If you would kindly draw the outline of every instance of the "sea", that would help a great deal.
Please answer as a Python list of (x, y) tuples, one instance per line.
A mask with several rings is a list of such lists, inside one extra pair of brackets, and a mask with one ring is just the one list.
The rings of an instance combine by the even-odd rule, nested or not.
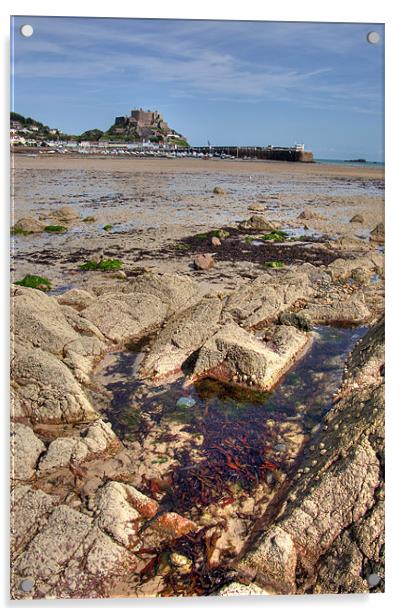
[(381, 161), (373, 161), (359, 162), (346, 160), (336, 159), (315, 159), (315, 163), (320, 164), (327, 164), (346, 165), (352, 167), (384, 167), (385, 163)]

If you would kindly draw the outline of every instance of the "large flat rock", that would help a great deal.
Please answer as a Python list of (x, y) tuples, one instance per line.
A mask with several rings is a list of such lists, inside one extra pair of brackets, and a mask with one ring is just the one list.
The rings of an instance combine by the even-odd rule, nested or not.
[(146, 377), (159, 378), (179, 371), (184, 361), (195, 351), (200, 348), (205, 341), (216, 332), (219, 326), (218, 324), (222, 308), (221, 300), (217, 297), (203, 298), (199, 303), (188, 308), (166, 322), (165, 327), (161, 330), (152, 344), (150, 351), (144, 360), (140, 372)]
[(192, 375), (192, 380), (202, 377), (209, 376), (225, 382), (235, 382), (252, 387), (264, 390), (272, 388), (288, 369), (306, 346), (310, 338), (302, 332), (291, 326), (277, 326), (271, 329), (265, 339), (260, 340), (234, 323), (224, 326), (201, 347)]
[(252, 327), (272, 322), (285, 310), (289, 310), (298, 299), (306, 299), (313, 294), (313, 289), (309, 278), (306, 273), (282, 272), (284, 273), (266, 274), (242, 286), (229, 296), (223, 314), (228, 314), (244, 327)]

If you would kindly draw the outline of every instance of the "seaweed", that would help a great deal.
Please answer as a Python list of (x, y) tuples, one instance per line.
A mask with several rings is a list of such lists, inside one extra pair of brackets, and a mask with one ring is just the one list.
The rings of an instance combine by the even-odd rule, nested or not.
[(123, 265), (122, 261), (118, 259), (104, 259), (97, 261), (91, 260), (87, 261), (79, 266), (80, 270), (91, 271), (95, 270), (106, 271), (113, 271), (122, 269)]
[(45, 233), (46, 232), (51, 233), (63, 233), (67, 231), (68, 230), (67, 227), (60, 225), (49, 225), (44, 228)]
[(22, 279), (14, 283), (20, 286), (37, 289), (43, 291), (47, 291), (51, 290), (52, 285), (50, 281), (46, 278), (35, 275), (27, 275)]
[(267, 261), (264, 263), (264, 267), (267, 268), (275, 269), (279, 269), (284, 267), (284, 262), (279, 260), (275, 260), (277, 261)]
[(280, 242), (285, 241), (288, 237), (288, 233), (284, 231), (280, 230), (275, 230), (273, 231), (272, 231), (267, 234), (263, 235), (261, 239), (264, 241), (269, 241)]

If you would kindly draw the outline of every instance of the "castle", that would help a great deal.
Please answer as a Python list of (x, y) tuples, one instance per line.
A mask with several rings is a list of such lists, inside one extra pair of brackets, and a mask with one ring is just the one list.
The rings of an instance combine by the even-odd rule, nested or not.
[(115, 122), (113, 130), (116, 134), (135, 133), (136, 137), (142, 139), (147, 139), (158, 135), (162, 138), (172, 135), (178, 134), (168, 126), (162, 115), (158, 111), (144, 110), (141, 108), (131, 110), (130, 116), (119, 116), (115, 118)]

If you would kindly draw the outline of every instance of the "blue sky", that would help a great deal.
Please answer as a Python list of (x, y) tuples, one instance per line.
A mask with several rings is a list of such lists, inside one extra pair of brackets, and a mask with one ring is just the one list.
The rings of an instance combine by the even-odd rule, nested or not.
[[(186, 136), (192, 145), (214, 144), (272, 145), (290, 145), (300, 141), (319, 158), (347, 158), (362, 157), (372, 160), (383, 160), (384, 28), (377, 24), (332, 24), (253, 22), (15, 17), (12, 23), (12, 109), (67, 132), (78, 134), (90, 128), (108, 129), (117, 115), (127, 115), (134, 106), (159, 110), (172, 127)], [(32, 38), (21, 37), (18, 27), (28, 22), (35, 28)], [(367, 44), (366, 35), (372, 29), (381, 33), (381, 42), (376, 45)]]

